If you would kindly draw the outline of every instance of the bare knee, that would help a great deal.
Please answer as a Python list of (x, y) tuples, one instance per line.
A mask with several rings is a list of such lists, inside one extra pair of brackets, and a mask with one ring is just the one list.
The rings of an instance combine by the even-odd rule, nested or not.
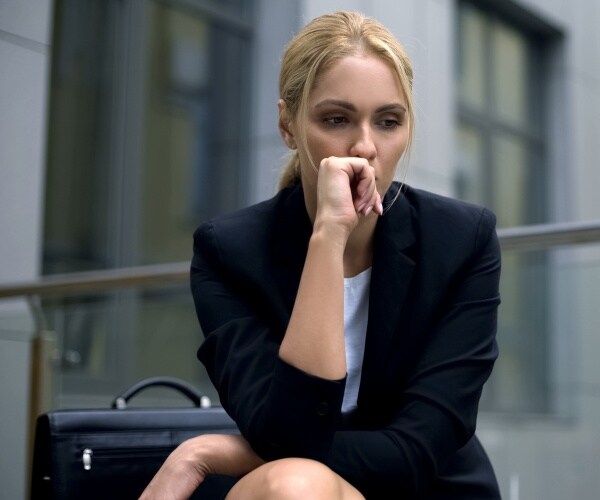
[(297, 458), (287, 458), (266, 463), (248, 474), (239, 480), (227, 496), (228, 500), (245, 499), (276, 500), (304, 500), (308, 498), (312, 500), (346, 500), (363, 499), (362, 495), (355, 488), (325, 465), (313, 460)]
[(266, 491), (268, 498), (293, 500), (308, 499), (331, 499), (342, 498), (339, 477), (325, 465), (313, 460), (294, 458), (289, 458), (272, 462), (271, 466), (266, 475)]

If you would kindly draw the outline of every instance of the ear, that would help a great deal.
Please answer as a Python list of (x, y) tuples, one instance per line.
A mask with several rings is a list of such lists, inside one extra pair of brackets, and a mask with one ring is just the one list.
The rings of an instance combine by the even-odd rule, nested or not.
[(297, 145), (295, 136), (293, 128), (293, 124), (289, 112), (283, 99), (279, 99), (278, 103), (279, 115), (279, 120), (278, 124), (280, 133), (283, 139), (287, 146), (291, 149), (296, 149)]

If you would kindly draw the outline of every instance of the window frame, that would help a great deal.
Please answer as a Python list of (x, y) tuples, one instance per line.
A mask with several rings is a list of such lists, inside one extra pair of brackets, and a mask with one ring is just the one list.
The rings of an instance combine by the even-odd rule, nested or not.
[[(556, 137), (556, 111), (555, 106), (556, 88), (551, 88), (546, 78), (557, 61), (556, 43), (563, 38), (560, 31), (535, 14), (512, 2), (495, 0), (458, 0), (455, 21), (457, 32), (456, 55), (456, 138), (461, 127), (473, 127), (480, 133), (483, 156), (481, 160), (485, 202), (493, 208), (494, 156), (494, 139), (499, 133), (518, 138), (526, 145), (529, 157), (527, 162), (528, 194), (526, 212), (529, 218), (526, 224), (550, 221), (555, 215), (549, 203), (549, 197), (555, 184), (553, 164), (557, 146), (550, 141)], [(486, 388), (482, 402), (482, 411), (518, 416), (535, 415), (562, 417), (571, 415), (564, 410), (573, 406), (564, 403), (569, 396), (562, 389), (573, 364), (568, 354), (556, 350), (564, 334), (553, 328), (554, 312), (547, 309), (555, 298), (550, 289), (556, 277), (554, 267), (558, 257), (551, 254), (526, 254), (517, 256), (525, 265), (524, 270), (538, 269), (535, 284), (536, 292), (525, 293), (532, 301), (537, 317), (528, 319), (519, 325), (520, 331), (536, 337), (527, 339), (520, 356), (534, 364), (530, 379), (537, 379), (532, 384), (541, 394), (537, 403), (529, 407), (516, 407), (494, 405), (495, 391), (499, 389), (494, 383), (494, 373)], [(493, 99), (493, 75), (492, 32), (490, 28), (496, 22), (516, 30), (524, 36), (529, 54), (527, 92), (533, 126), (521, 127), (504, 121), (495, 115)], [(463, 39), (461, 35), (461, 15), (464, 8), (473, 8), (485, 17), (484, 42), (484, 105), (482, 112), (462, 101), (459, 77)], [(504, 339), (509, 350), (511, 342), (523, 345), (514, 332)], [(502, 363), (502, 312), (501, 308), (499, 339)], [(516, 276), (526, 287), (531, 285), (524, 276)], [(558, 376), (553, 373), (556, 364), (561, 372)], [(517, 321), (526, 315), (516, 311)], [(529, 353), (527, 345), (535, 347)]]

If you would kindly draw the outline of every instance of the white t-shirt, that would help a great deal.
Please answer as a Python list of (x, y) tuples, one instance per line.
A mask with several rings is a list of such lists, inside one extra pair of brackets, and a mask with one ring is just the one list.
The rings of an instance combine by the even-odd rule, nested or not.
[(351, 278), (344, 278), (344, 327), (347, 373), (347, 377), (341, 412), (347, 412), (356, 407), (358, 393), (361, 377), (361, 372), (364, 355), (369, 305), (369, 293), (371, 274), (371, 267)]

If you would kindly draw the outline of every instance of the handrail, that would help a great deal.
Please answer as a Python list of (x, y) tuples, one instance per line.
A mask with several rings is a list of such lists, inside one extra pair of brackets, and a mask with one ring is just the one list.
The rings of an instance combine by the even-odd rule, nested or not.
[(559, 246), (588, 243), (600, 243), (600, 221), (589, 221), (591, 222), (573, 223), (559, 223), (524, 226), (498, 229), (497, 231), (500, 243), (503, 250), (525, 250), (542, 249)]
[(51, 275), (27, 282), (8, 284), (0, 284), (0, 298), (17, 297), (36, 295), (61, 294), (70, 294), (126, 287), (161, 285), (186, 281), (189, 277), (190, 262), (181, 262), (104, 270)]
[[(152, 286), (183, 282), (189, 280), (189, 261), (172, 263), (64, 274), (47, 276), (27, 282), (0, 284), (0, 298), (18, 297), (55, 294), (74, 294), (109, 289), (137, 286)], [(600, 243), (600, 220), (582, 223), (565, 223), (547, 224), (498, 229), (498, 237), (503, 250), (533, 250), (566, 245), (588, 243)]]

